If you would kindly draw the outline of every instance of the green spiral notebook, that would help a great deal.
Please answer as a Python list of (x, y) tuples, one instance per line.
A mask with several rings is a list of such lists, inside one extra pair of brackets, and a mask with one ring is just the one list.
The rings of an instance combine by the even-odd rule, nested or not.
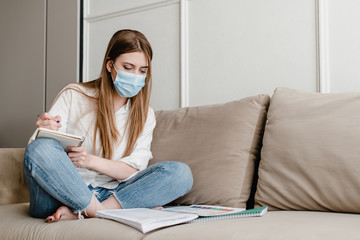
[(259, 217), (264, 215), (267, 211), (268, 207), (267, 206), (263, 206), (261, 207), (256, 208), (252, 209), (249, 209), (241, 212), (223, 215), (210, 216), (202, 217), (197, 218), (186, 223), (204, 222), (216, 220), (229, 219), (242, 218), (255, 217)]

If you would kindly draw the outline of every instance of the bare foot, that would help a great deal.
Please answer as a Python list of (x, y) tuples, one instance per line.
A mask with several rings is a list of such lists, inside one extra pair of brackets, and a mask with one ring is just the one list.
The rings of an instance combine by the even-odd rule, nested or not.
[(62, 206), (57, 209), (57, 211), (52, 215), (47, 217), (45, 221), (48, 223), (55, 222), (62, 220), (74, 220), (78, 219), (78, 216), (74, 213), (67, 207), (66, 206)]

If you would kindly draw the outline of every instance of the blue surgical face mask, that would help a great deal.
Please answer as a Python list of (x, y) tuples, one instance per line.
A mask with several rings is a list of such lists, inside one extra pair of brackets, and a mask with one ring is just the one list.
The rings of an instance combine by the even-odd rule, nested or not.
[(117, 70), (113, 64), (115, 70), (117, 71), (117, 74), (114, 83), (115, 88), (120, 96), (123, 97), (130, 98), (138, 94), (141, 89), (145, 86), (145, 81), (146, 75), (142, 75), (134, 74), (118, 70)]

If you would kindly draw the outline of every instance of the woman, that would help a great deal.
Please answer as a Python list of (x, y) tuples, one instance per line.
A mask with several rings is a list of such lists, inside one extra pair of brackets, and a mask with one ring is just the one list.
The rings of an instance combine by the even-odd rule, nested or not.
[(137, 31), (131, 30), (120, 30), (114, 34), (108, 45), (102, 66), (100, 78), (87, 83), (70, 84), (59, 93), (50, 111), (41, 115), (36, 122), (36, 126), (84, 136), (85, 140), (81, 147), (69, 147), (68, 151), (64, 151), (59, 143), (55, 140), (47, 138), (39, 138), (34, 141), (35, 131), (26, 150), (24, 162), (24, 170), (30, 194), (30, 213), (33, 217), (46, 218), (47, 222), (88, 217), (95, 217), (96, 210), (146, 207), (151, 208), (164, 205), (185, 194), (192, 188), (192, 176), (189, 167), (183, 163), (173, 162), (160, 162), (147, 167), (148, 162), (152, 157), (150, 149), (153, 130), (156, 124), (154, 111), (149, 105), (151, 78), (151, 71), (152, 49), (144, 35)]

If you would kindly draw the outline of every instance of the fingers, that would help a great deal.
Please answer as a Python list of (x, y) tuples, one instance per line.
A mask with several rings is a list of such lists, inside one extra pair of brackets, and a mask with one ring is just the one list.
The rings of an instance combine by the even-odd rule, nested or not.
[(58, 130), (61, 126), (61, 124), (56, 122), (57, 121), (51, 120), (39, 120), (36, 122), (36, 126), (38, 127), (42, 127), (54, 130)]
[(68, 154), (68, 155), (72, 162), (75, 162), (82, 161), (86, 160), (86, 157), (83, 155), (78, 155)]
[(86, 162), (84, 158), (70, 158), (74, 166), (77, 167), (84, 168), (86, 166)]
[(87, 160), (88, 155), (85, 147), (83, 146), (79, 147), (73, 146), (69, 146), (68, 148), (70, 152), (68, 152), (68, 155), (75, 167), (85, 167)]
[(55, 117), (56, 122), (59, 123), (61, 122), (61, 116), (57, 115)]
[(56, 122), (57, 120), (61, 120), (62, 119), (57, 119), (55, 118), (60, 118), (60, 116), (58, 115), (55, 117), (54, 117), (47, 112), (44, 113), (38, 117), (38, 119), (43, 120), (52, 120)]
[(76, 146), (70, 146), (68, 147), (69, 151), (74, 152), (79, 152), (86, 151), (86, 148), (83, 146), (78, 147)]
[(77, 161), (81, 161), (86, 160), (87, 154), (83, 152), (69, 152), (68, 155), (70, 159), (74, 162)]
[(39, 117), (36, 123), (37, 128), (38, 127), (42, 127), (47, 128), (53, 130), (58, 130), (62, 126), (60, 122), (61, 121), (61, 117), (58, 115), (54, 117), (49, 114), (50, 113), (45, 112), (40, 116)]

